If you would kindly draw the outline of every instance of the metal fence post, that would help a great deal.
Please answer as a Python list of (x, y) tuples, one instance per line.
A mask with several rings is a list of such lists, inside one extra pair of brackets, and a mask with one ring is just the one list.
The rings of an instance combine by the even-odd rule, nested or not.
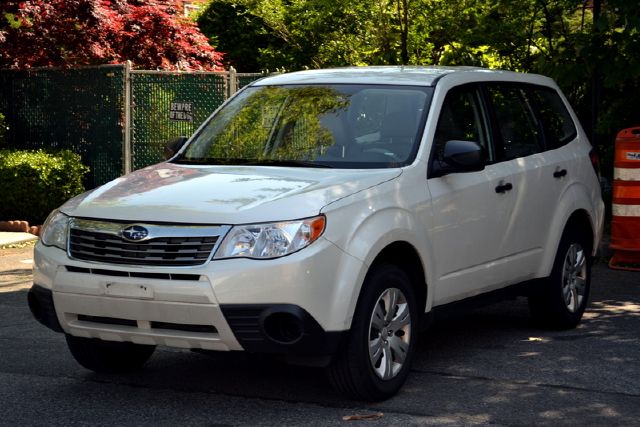
[(229, 69), (228, 73), (229, 79), (229, 92), (227, 98), (230, 98), (237, 90), (237, 74), (235, 69), (232, 65)]
[(131, 127), (132, 119), (131, 120), (132, 109), (131, 72), (132, 64), (130, 60), (125, 63), (124, 84), (125, 84), (124, 117), (123, 154), (123, 173), (126, 174), (132, 172), (132, 155), (131, 139), (132, 125)]

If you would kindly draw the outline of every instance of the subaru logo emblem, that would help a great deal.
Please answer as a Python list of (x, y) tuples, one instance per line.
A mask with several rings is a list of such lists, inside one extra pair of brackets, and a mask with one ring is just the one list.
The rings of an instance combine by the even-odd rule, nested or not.
[(125, 240), (132, 241), (141, 241), (147, 238), (150, 232), (144, 227), (139, 225), (132, 225), (127, 227), (122, 230), (122, 236)]

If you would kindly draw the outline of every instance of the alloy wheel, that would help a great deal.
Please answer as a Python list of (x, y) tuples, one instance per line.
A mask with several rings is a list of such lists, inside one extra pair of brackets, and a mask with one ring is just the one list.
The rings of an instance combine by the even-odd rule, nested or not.
[(371, 317), (369, 329), (369, 354), (371, 364), (377, 376), (383, 380), (393, 379), (400, 371), (405, 363), (410, 343), (411, 331), (411, 318), (410, 309), (405, 296), (401, 290), (396, 288), (388, 288), (380, 295), (374, 307)]
[(587, 259), (584, 250), (580, 244), (574, 243), (568, 249), (565, 258), (562, 276), (562, 293), (565, 304), (570, 313), (574, 313), (578, 311), (583, 303), (585, 293), (587, 277)]

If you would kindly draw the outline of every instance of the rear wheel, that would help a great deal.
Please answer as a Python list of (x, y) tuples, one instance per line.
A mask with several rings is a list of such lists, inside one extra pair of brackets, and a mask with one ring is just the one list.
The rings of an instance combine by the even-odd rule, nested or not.
[(591, 269), (591, 244), (584, 234), (575, 229), (568, 229), (563, 235), (558, 250), (551, 275), (543, 282), (542, 287), (529, 297), (529, 305), (532, 316), (541, 325), (555, 329), (567, 329), (574, 328), (579, 323), (586, 308), (590, 289)]
[(84, 338), (72, 336), (67, 334), (66, 339), (69, 350), (77, 362), (84, 367), (90, 370), (101, 373), (115, 373), (132, 371), (141, 368), (154, 352), (156, 346), (135, 344), (128, 342), (119, 342), (105, 341), (97, 339)]
[(391, 397), (399, 390), (407, 378), (416, 343), (417, 306), (410, 280), (404, 271), (394, 265), (382, 264), (372, 267), (363, 286), (363, 290), (354, 315), (349, 341), (335, 357), (328, 369), (329, 377), (334, 387), (340, 392), (356, 399), (376, 401)]

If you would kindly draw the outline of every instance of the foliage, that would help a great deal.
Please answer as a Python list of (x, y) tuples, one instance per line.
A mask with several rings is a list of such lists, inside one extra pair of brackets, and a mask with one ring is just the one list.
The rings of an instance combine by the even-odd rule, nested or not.
[[(259, 55), (257, 61), (262, 68), (275, 66), (293, 69), (347, 65), (408, 64), (454, 64), (496, 66), (517, 70), (531, 70), (538, 56), (549, 56), (555, 53), (562, 37), (576, 30), (580, 31), (583, 0), (354, 0), (350, 2), (335, 2), (330, 0), (212, 0), (199, 19), (203, 32), (233, 50), (232, 41), (240, 45), (235, 47), (236, 57), (244, 51)], [(257, 36), (267, 45), (250, 46)], [(235, 28), (233, 35), (219, 29), (224, 26)], [(244, 34), (241, 38), (229, 38), (237, 34)]]
[(0, 145), (2, 145), (5, 139), (5, 135), (7, 130), (7, 128), (5, 120), (5, 116), (1, 113), (0, 114)]
[(232, 66), (241, 71), (254, 71), (265, 67), (263, 62), (259, 62), (260, 50), (269, 49), (282, 50), (286, 47), (284, 41), (273, 35), (269, 32), (263, 19), (250, 13), (245, 6), (238, 4), (233, 4), (225, 0), (214, 0), (209, 6), (204, 13), (200, 14), (197, 20), (198, 25), (202, 32), (209, 36), (210, 43), (225, 53), (223, 61), (226, 67)]
[[(471, 65), (545, 74), (555, 79), (569, 98), (587, 131), (599, 145), (609, 151), (617, 130), (640, 124), (640, 103), (636, 100), (640, 92), (640, 3), (626, 0), (397, 0), (354, 0), (347, 2), (328, 0), (213, 0), (200, 18), (204, 33), (211, 36), (229, 51), (229, 57), (238, 64), (247, 61), (263, 69), (283, 68), (289, 70), (350, 65), (409, 64), (424, 65)], [(234, 27), (234, 33), (216, 31), (223, 27)]]
[(352, 2), (336, 2), (328, 0), (213, 0), (201, 15), (198, 21), (204, 33), (215, 38), (216, 42), (227, 52), (232, 62), (254, 61), (260, 69), (299, 69), (307, 67), (323, 67), (333, 65), (364, 64), (363, 57), (368, 57), (373, 51), (373, 37), (369, 37), (366, 27), (375, 16), (366, 2), (360, 0)]
[[(542, 9), (542, 16), (538, 25), (536, 44), (537, 51), (528, 67), (520, 68), (526, 71), (533, 71), (553, 77), (565, 91), (589, 134), (602, 151), (605, 158), (604, 173), (611, 176), (613, 143), (617, 132), (623, 128), (640, 125), (640, 103), (636, 102), (640, 91), (640, 3), (623, 0), (608, 0), (599, 12), (600, 1), (585, 2), (572, 0), (556, 0), (540, 3), (548, 7)], [(589, 3), (594, 6), (593, 12), (587, 7)]]
[(134, 0), (6, 0), (0, 7), (0, 68), (26, 68), (42, 66), (66, 66), (120, 63), (130, 59), (137, 68), (177, 70), (214, 70), (221, 66), (222, 55), (209, 45), (207, 39), (192, 21), (179, 15), (175, 0), (138, 1)]
[(33, 224), (42, 224), (49, 213), (70, 198), (84, 191), (82, 180), (84, 175), (89, 169), (81, 163), (80, 157), (70, 151), (65, 150), (54, 153), (48, 153), (41, 150), (36, 151), (2, 150), (0, 154), (0, 192), (2, 199), (0, 206), (0, 220), (26, 220)]

